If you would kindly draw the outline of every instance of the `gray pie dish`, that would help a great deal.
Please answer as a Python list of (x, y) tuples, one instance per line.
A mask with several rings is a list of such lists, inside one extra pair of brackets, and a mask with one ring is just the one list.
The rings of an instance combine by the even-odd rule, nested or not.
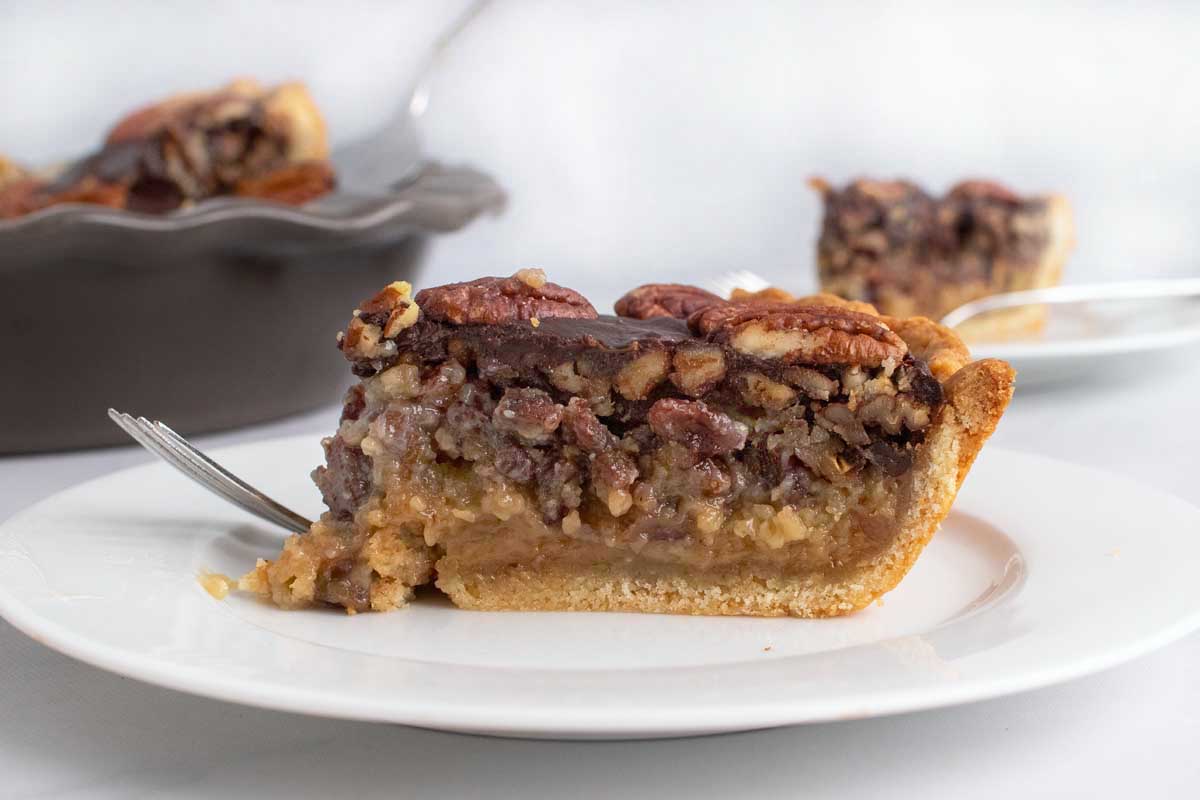
[(108, 407), (164, 420), (183, 433), (194, 434), (268, 420), (338, 401), (351, 375), (334, 342), (355, 304), (393, 280), (415, 281), (432, 237), (460, 229), (485, 212), (499, 212), (506, 198), (494, 180), (474, 169), (425, 163), (406, 181), (386, 193), (369, 195), (336, 192), (299, 208), (245, 199), (213, 199), (161, 217), (87, 205), (61, 205), (0, 223), (0, 413), (0, 453), (31, 452), (114, 444), (128, 440), (104, 415)]

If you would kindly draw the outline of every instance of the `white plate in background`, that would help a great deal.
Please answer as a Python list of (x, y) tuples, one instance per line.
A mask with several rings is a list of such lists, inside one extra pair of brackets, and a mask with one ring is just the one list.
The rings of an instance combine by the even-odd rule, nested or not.
[[(216, 602), (195, 581), (202, 569), (237, 574), (276, 552), (283, 537), (156, 463), (120, 472), (56, 494), (0, 526), (0, 614), (38, 641), (96, 666), (145, 681), (224, 700), (301, 713), (512, 736), (570, 738), (658, 737), (710, 733), (888, 714), (985, 699), (1078, 677), (1135, 657), (1200, 627), (1200, 594), (1191, 590), (1200, 552), (1200, 510), (1163, 493), (1100, 472), (1028, 454), (986, 448), (947, 521), (906, 580), (881, 604), (850, 617), (826, 620), (679, 617), (596, 613), (489, 613), (458, 610), (432, 592), (398, 613), (353, 615), (327, 610), (284, 612), (242, 595)], [(315, 438), (276, 440), (218, 452), (219, 460), (292, 507), (314, 515), (320, 502), (305, 473), (322, 456)]]
[(1011, 363), (1018, 373), (1018, 387), (1047, 384), (1079, 376), (1118, 360), (1131, 359), (1165, 353), (1176, 347), (1200, 341), (1200, 298), (1162, 300), (1128, 300), (1051, 306), (1046, 330), (1038, 336), (1009, 342), (971, 344), (970, 349), (974, 358), (999, 358)]

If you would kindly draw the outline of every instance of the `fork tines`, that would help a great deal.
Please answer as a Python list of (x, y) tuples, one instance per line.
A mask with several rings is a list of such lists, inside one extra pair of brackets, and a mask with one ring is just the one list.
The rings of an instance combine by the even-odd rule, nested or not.
[(311, 525), (310, 521), (275, 501), (248, 484), (201, 452), (168, 426), (160, 421), (129, 415), (110, 408), (107, 415), (132, 438), (145, 448), (205, 488), (254, 515), (292, 531), (306, 531)]
[(752, 272), (741, 270), (727, 273), (706, 282), (706, 288), (723, 298), (729, 298), (733, 290), (739, 288), (751, 292), (756, 292), (768, 288), (771, 284), (764, 278)]

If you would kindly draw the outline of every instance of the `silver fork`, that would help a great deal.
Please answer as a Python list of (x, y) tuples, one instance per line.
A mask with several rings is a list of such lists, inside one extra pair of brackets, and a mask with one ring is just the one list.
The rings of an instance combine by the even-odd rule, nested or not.
[(109, 418), (139, 444), (194, 481), (217, 495), (259, 518), (294, 532), (308, 531), (311, 521), (284, 506), (250, 485), (201, 452), (168, 426), (160, 421), (137, 417), (109, 408), (108, 413)]
[[(1074, 284), (996, 294), (963, 304), (943, 316), (939, 323), (951, 328), (956, 327), (968, 319), (993, 310), (1035, 304), (1063, 304), (1136, 299), (1167, 299), (1200, 297), (1200, 278), (1166, 278), (1092, 284)], [(749, 271), (735, 271), (707, 281), (706, 288), (723, 297), (728, 297), (734, 288), (740, 288), (750, 291), (758, 291), (772, 285), (763, 278)]]
[(741, 289), (751, 292), (756, 292), (767, 288), (772, 285), (764, 278), (750, 271), (741, 270), (727, 273), (709, 280), (704, 287), (721, 297), (728, 298), (735, 289)]

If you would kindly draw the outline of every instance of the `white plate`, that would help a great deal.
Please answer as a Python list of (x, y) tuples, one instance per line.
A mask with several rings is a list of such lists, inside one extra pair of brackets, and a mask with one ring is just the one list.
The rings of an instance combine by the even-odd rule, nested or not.
[(1200, 340), (1200, 298), (1181, 298), (1164, 300), (1128, 300), (1052, 306), (1045, 331), (1036, 338), (994, 344), (982, 343), (970, 347), (974, 358), (998, 358), (1008, 361), (1017, 370), (1019, 387), (1052, 383), (1079, 376), (1120, 358), (1139, 358)]
[[(834, 620), (669, 617), (625, 614), (488, 613), (457, 610), (431, 593), (400, 613), (350, 616), (332, 611), (283, 612), (238, 595), (218, 603), (194, 579), (204, 569), (236, 574), (277, 549), (281, 537), (159, 464), (138, 467), (78, 486), (41, 503), (0, 526), (0, 614), (29, 635), (74, 657), (130, 677), (225, 700), (297, 712), (472, 732), (537, 737), (644, 737), (707, 733), (894, 713), (983, 699), (1081, 676), (1137, 656), (1200, 627), (1200, 593), (1193, 591), (1195, 563), (1200, 563), (1200, 510), (1168, 495), (1090, 470), (1031, 455), (986, 449), (946, 524), (906, 580), (878, 607)], [(321, 454), (315, 438), (279, 440), (223, 451), (220, 460), (303, 512), (317, 513), (317, 497), (304, 475)]]

